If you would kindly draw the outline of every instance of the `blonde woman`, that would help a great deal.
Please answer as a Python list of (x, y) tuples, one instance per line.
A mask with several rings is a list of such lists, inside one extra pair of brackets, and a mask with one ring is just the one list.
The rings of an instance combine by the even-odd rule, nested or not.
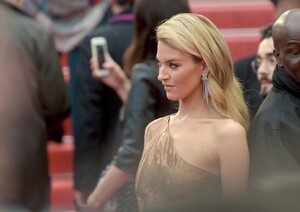
[(157, 57), (159, 68), (158, 78), (163, 85), (168, 99), (179, 102), (179, 108), (178, 113), (155, 120), (148, 125), (145, 132), (145, 141), (143, 154), (137, 174), (136, 190), (140, 211), (145, 211), (159, 202), (185, 201), (191, 197), (199, 197), (212, 194), (222, 194), (226, 197), (233, 198), (246, 193), (248, 177), (249, 157), (246, 135), (249, 119), (247, 107), (244, 101), (242, 90), (234, 75), (232, 60), (229, 48), (215, 25), (204, 16), (184, 13), (175, 16), (158, 26), (156, 35), (158, 43)]

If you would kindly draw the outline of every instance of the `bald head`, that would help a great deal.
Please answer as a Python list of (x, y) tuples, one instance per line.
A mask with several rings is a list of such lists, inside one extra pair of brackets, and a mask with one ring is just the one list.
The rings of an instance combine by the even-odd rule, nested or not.
[(287, 11), (280, 16), (276, 21), (273, 27), (272, 34), (274, 45), (274, 54), (277, 61), (280, 66), (285, 68), (286, 71), (295, 79), (300, 83), (300, 23), (300, 9), (293, 9)]

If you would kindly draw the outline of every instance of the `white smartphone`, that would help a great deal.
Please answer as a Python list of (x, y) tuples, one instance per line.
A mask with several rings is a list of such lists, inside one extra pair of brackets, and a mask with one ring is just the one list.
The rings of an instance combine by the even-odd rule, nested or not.
[(105, 62), (107, 54), (108, 54), (107, 43), (105, 38), (103, 37), (95, 37), (91, 39), (91, 43), (92, 57), (97, 59), (97, 67), (96, 74), (99, 76), (105, 76), (109, 74), (109, 70), (103, 68), (103, 63)]

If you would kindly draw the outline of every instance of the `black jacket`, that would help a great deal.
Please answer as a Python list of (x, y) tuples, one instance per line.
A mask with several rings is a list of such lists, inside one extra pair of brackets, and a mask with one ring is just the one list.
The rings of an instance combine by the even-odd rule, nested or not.
[(251, 124), (249, 135), (249, 142), (251, 163), (250, 172), (250, 178), (252, 186), (257, 187), (262, 187), (267, 184), (269, 180), (280, 174), (287, 176), (289, 172), (296, 172), (300, 173), (300, 84), (287, 74), (285, 70), (277, 66), (274, 72), (273, 79), (273, 87), (262, 104)]
[(158, 67), (144, 63), (135, 65), (132, 77), (132, 86), (127, 103), (125, 106), (125, 112), (121, 118), (119, 128), (120, 132), (116, 140), (120, 146), (117, 153), (114, 158), (113, 164), (124, 171), (129, 172), (135, 175), (142, 154), (144, 143), (144, 132), (147, 125), (155, 119), (175, 112), (176, 111), (172, 105), (171, 101), (167, 100), (166, 94), (161, 82), (157, 80), (158, 72)]
[[(93, 190), (98, 180), (100, 173), (112, 159), (114, 146), (113, 140), (118, 120), (118, 116), (122, 103), (117, 94), (111, 89), (102, 83), (94, 79), (91, 74), (90, 64), (91, 52), (90, 41), (92, 37), (102, 36), (106, 38), (109, 52), (112, 57), (118, 64), (122, 66), (122, 58), (124, 52), (132, 40), (133, 36), (133, 20), (126, 20), (112, 21), (110, 19), (108, 24), (101, 27), (87, 37), (80, 46), (80, 57), (79, 66), (77, 71), (76, 84), (76, 111), (74, 128), (75, 146), (75, 190), (88, 192)], [(128, 11), (122, 14), (129, 14)]]
[(249, 108), (250, 116), (251, 120), (254, 117), (257, 111), (263, 100), (263, 99), (259, 93), (260, 89), (260, 84), (257, 78), (257, 74), (254, 73), (251, 66), (251, 62), (255, 59), (255, 56), (250, 56), (248, 57), (240, 60), (235, 63), (235, 74), (238, 79), (242, 85), (243, 86), (244, 94), (247, 103)]

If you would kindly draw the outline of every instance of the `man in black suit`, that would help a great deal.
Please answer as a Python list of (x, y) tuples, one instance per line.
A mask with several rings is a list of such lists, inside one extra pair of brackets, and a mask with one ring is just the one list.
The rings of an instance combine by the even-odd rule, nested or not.
[(101, 172), (112, 159), (114, 147), (113, 142), (119, 115), (119, 111), (122, 105), (122, 101), (112, 89), (92, 77), (92, 71), (90, 67), (90, 59), (92, 58), (90, 40), (94, 37), (102, 36), (106, 38), (109, 53), (114, 60), (122, 67), (122, 62), (123, 54), (131, 42), (133, 37), (133, 18), (132, 9), (134, 0), (112, 0), (111, 3), (112, 16), (106, 25), (100, 27), (86, 37), (80, 46), (80, 59), (77, 72), (76, 83), (76, 110), (74, 131), (75, 143), (75, 202), (79, 210), (83, 207), (89, 194), (93, 191), (98, 181)]

